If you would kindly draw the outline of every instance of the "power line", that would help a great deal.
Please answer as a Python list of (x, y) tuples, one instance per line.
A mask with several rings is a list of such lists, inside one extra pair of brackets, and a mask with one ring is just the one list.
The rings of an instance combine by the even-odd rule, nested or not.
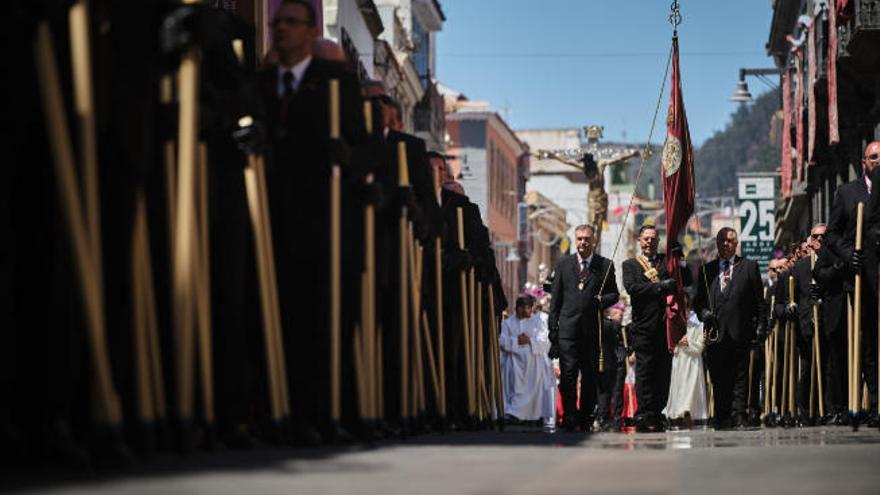
[[(649, 57), (657, 57), (667, 55), (660, 52), (587, 52), (575, 53), (553, 52), (460, 52), (439, 53), (437, 57), (470, 58), (626, 58)], [(765, 56), (754, 52), (683, 52), (681, 57), (730, 57), (753, 56)]]

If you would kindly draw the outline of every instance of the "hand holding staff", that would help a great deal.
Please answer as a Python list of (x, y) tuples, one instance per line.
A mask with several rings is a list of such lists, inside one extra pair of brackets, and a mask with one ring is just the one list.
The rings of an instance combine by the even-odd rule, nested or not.
[[(853, 418), (857, 418), (860, 410), (861, 376), (861, 350), (860, 346), (861, 334), (861, 298), (862, 294), (861, 287), (861, 273), (855, 273), (854, 290), (853, 328), (852, 335), (852, 360), (853, 364), (850, 385), (852, 389), (852, 403), (850, 409)], [(864, 202), (859, 202), (857, 208), (857, 221), (855, 245), (855, 251), (861, 252), (862, 248), (864, 209)]]
[[(813, 327), (814, 333), (813, 346), (814, 360), (816, 371), (818, 390), (818, 407), (820, 417), (824, 417), (824, 402), (823, 379), (821, 360), (820, 343), (819, 308), (819, 302), (814, 300), (813, 309)], [(815, 268), (816, 258), (816, 254), (814, 251), (811, 255), (811, 272)], [(811, 283), (815, 283), (815, 279), (811, 279)]]

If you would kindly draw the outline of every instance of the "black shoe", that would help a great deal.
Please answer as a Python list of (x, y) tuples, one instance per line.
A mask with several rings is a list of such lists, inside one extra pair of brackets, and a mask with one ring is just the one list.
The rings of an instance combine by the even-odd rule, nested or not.
[(89, 467), (90, 463), (90, 457), (86, 450), (80, 446), (74, 437), (73, 433), (66, 421), (57, 421), (47, 427), (45, 434), (43, 449), (44, 457), (51, 462), (61, 466), (79, 469), (84, 469)]
[(321, 445), (321, 437), (317, 430), (309, 424), (303, 423), (301, 424), (296, 424), (291, 426), (291, 436), (290, 440), (292, 445), (300, 447), (316, 447)]
[(254, 439), (251, 435), (247, 424), (241, 423), (234, 426), (222, 436), (222, 442), (228, 449), (243, 450), (248, 450), (254, 448)]

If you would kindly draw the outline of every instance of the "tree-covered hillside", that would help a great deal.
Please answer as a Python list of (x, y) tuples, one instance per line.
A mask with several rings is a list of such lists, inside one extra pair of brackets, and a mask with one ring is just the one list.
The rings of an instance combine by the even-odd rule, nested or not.
[(730, 122), (724, 130), (717, 132), (695, 151), (695, 168), (697, 193), (703, 197), (736, 195), (736, 172), (762, 172), (775, 170), (778, 166), (780, 159), (778, 132), (771, 132), (773, 118), (780, 106), (778, 92), (770, 91), (760, 96), (752, 103), (740, 106), (731, 116)]

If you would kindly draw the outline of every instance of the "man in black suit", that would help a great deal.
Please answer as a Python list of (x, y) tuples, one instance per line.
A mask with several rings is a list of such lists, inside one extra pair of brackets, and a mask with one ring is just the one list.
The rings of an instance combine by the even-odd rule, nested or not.
[[(289, 381), (292, 401), (301, 405), (292, 409), (295, 439), (304, 444), (318, 443), (317, 429), (328, 440), (337, 438), (338, 430), (329, 422), (329, 371), (326, 366), (329, 354), (328, 327), (329, 323), (328, 290), (329, 188), (332, 163), (342, 166), (343, 181), (348, 180), (352, 172), (346, 156), (348, 149), (362, 145), (366, 140), (362, 105), (355, 77), (336, 63), (311, 57), (312, 44), (317, 34), (316, 12), (306, 0), (284, 0), (273, 19), (273, 44), (278, 54), (278, 64), (269, 66), (260, 73), (260, 80), (269, 131), (269, 145), (267, 152), (269, 194)], [(329, 139), (329, 79), (338, 79), (340, 84), (341, 140)]]
[[(861, 347), (863, 351), (861, 368), (869, 389), (871, 412), (877, 411), (877, 324), (878, 308), (877, 304), (878, 260), (875, 247), (877, 227), (880, 215), (875, 196), (872, 192), (873, 178), (877, 178), (880, 171), (880, 141), (874, 141), (866, 146), (862, 160), (863, 176), (840, 186), (837, 190), (829, 217), (826, 241), (828, 253), (838, 259), (838, 267), (846, 271), (843, 285), (846, 293), (853, 295), (855, 285), (854, 274), (861, 273), (861, 320), (862, 338)], [(855, 250), (855, 242), (857, 219), (857, 206), (860, 202), (865, 203), (862, 250)], [(822, 263), (827, 267), (832, 256), (828, 256)], [(876, 415), (872, 415), (872, 421), (876, 421)]]
[[(645, 224), (640, 228), (638, 239), (642, 255), (622, 262), (624, 288), (631, 297), (632, 321), (630, 328), (636, 359), (636, 370), (637, 412), (634, 419), (638, 431), (663, 431), (661, 412), (666, 405), (671, 377), (672, 357), (668, 350), (666, 322), (666, 296), (675, 291), (676, 282), (668, 273), (665, 255), (657, 252), (659, 237), (655, 225)], [(683, 274), (690, 273), (683, 269)]]
[[(597, 402), (597, 396), (601, 393), (598, 379), (600, 354), (598, 336), (601, 329), (601, 315), (603, 310), (617, 302), (619, 295), (613, 265), (610, 260), (594, 253), (595, 227), (588, 225), (581, 225), (575, 228), (576, 253), (562, 257), (555, 267), (556, 275), (553, 282), (551, 306), (549, 318), (551, 354), (559, 354), (561, 376), (560, 391), (563, 399), (564, 429), (572, 432), (577, 424), (588, 432), (592, 423), (592, 414)], [(577, 380), (579, 372), (581, 377), (580, 409), (578, 411)], [(604, 356), (610, 365), (613, 356)]]
[(797, 386), (796, 397), (799, 420), (802, 424), (813, 420), (809, 416), (811, 365), (813, 358), (814, 332), (813, 307), (820, 303), (820, 298), (813, 297), (818, 294), (812, 282), (813, 272), (811, 252), (819, 252), (822, 244), (816, 239), (825, 237), (826, 224), (818, 224), (811, 229), (811, 236), (805, 244), (807, 249), (801, 252), (801, 258), (797, 260), (790, 271), (790, 275), (794, 281), (795, 300), (791, 301), (789, 297), (788, 285), (782, 288), (785, 296), (781, 300), (785, 305), (786, 314), (789, 320), (796, 322), (797, 347), (800, 358), (805, 365), (801, 367)]
[(747, 423), (746, 410), (749, 351), (756, 339), (764, 338), (766, 330), (766, 320), (763, 316), (763, 295), (762, 282), (757, 262), (735, 255), (738, 242), (737, 233), (730, 227), (721, 228), (716, 237), (718, 258), (702, 265), (698, 277), (699, 282), (694, 307), (701, 320), (718, 337), (708, 348), (706, 356), (713, 386), (716, 424), (721, 427), (744, 427)]

